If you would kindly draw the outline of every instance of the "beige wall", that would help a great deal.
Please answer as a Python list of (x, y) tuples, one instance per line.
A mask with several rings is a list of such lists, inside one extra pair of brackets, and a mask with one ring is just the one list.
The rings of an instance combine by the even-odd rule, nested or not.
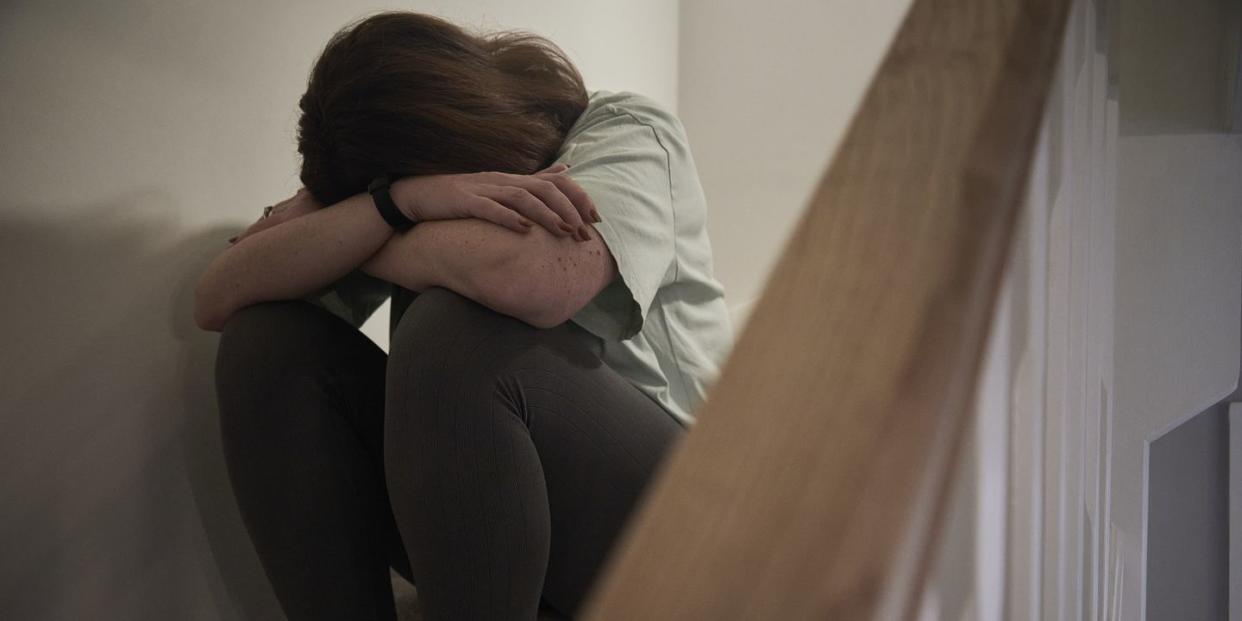
[(710, 230), (718, 275), (724, 284), (738, 327), (758, 295), (783, 244), (843, 134), (879, 62), (908, 7), (909, 0), (792, 0), (779, 3), (779, 10), (766, 3), (681, 0), (680, 113), (689, 137), (708, 202)]
[[(211, 256), (264, 205), (285, 197), (298, 187), (293, 136), (296, 103), (313, 57), (336, 27), (382, 5), (365, 2), (88, 2), (5, 2), (0, 10), (0, 283), (9, 296), (2, 308), (0, 476), (0, 619), (205, 619), (278, 618), (271, 594), (239, 522), (220, 456), (211, 379), (215, 337), (193, 328), (189, 309), (193, 281)], [(670, 0), (512, 2), (416, 2), (403, 6), (489, 27), (526, 27), (548, 35), (567, 49), (594, 88), (643, 91), (670, 106), (676, 106), (677, 5)]]

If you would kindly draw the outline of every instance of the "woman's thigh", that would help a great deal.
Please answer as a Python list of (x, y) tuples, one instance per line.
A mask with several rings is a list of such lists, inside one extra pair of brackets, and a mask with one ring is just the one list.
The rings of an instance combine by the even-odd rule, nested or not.
[[(541, 471), (552, 531), (542, 595), (554, 606), (564, 612), (576, 612), (634, 507), (672, 446), (686, 430), (658, 404), (601, 361), (602, 342), (570, 321), (552, 329), (539, 329), (500, 314), (446, 289), (433, 288), (419, 296), (400, 319), (393, 337), (388, 371), (389, 433), (405, 418), (441, 419), (410, 423), (420, 427), (397, 435), (409, 439), (427, 453), (444, 450), (448, 460), (469, 466), (490, 459), (502, 459), (509, 466), (485, 468), (509, 477), (506, 468)], [(538, 464), (522, 463), (526, 442), (533, 443)], [(522, 500), (543, 499), (538, 491), (527, 491)], [(441, 437), (427, 440), (423, 432)], [(389, 444), (390, 453), (402, 448)]]
[[(324, 534), (304, 532), (305, 541), (296, 540), (298, 529), (292, 524), (280, 529), (277, 524), (286, 511), (313, 513), (356, 511), (375, 512), (365, 537), (377, 531), (388, 541), (387, 554), (390, 564), (409, 579), (409, 571), (382, 480), (385, 353), (362, 333), (321, 308), (302, 301), (277, 301), (260, 303), (237, 311), (222, 330), (216, 362), (217, 391), (226, 455), (243, 510), (272, 523), (270, 528), (292, 538), (287, 545), (311, 551)], [(345, 492), (359, 485), (376, 490), (374, 507), (358, 507), (356, 499), (333, 496), (339, 486), (329, 485), (326, 479), (339, 476)], [(347, 545), (355, 533), (340, 533), (331, 539)], [(362, 518), (343, 515), (332, 523), (346, 524)], [(287, 470), (292, 480), (272, 480)], [(306, 490), (297, 500), (291, 499), (294, 490)], [(272, 493), (272, 485), (286, 491), (282, 494)], [(290, 506), (318, 502), (320, 506)]]

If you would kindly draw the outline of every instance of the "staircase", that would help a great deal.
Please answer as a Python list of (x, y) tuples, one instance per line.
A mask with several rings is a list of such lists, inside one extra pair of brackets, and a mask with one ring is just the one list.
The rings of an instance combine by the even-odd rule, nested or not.
[(1070, 6), (1069, 0), (914, 0), (843, 141), (786, 246), (762, 296), (687, 437), (675, 448), (632, 519), (584, 609), (589, 621), (761, 619), (907, 619), (915, 616), (970, 410), (978, 369)]

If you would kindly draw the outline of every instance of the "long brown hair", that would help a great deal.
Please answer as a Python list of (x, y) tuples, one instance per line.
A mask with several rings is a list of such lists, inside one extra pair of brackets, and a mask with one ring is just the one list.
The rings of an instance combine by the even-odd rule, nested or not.
[(346, 26), (331, 38), (312, 69), (306, 91), (299, 101), (298, 150), (302, 157), (301, 182), (317, 200), (328, 205), (365, 190), (369, 181), (379, 174), (418, 175), (489, 170), (528, 174), (550, 164), (565, 136), (588, 104), (583, 79), (563, 51), (547, 39), (519, 30), (476, 35), (440, 18), (412, 12), (383, 12)]

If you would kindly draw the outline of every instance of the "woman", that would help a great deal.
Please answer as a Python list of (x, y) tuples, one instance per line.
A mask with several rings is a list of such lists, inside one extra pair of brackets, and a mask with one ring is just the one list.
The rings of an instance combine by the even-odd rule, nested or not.
[[(694, 421), (693, 414), (731, 341), (721, 286), (713, 277), (703, 196), (681, 123), (649, 99), (629, 92), (586, 91), (579, 73), (555, 45), (527, 33), (473, 35), (439, 19), (413, 13), (383, 13), (349, 26), (333, 37), (312, 70), (298, 125), (304, 190), (266, 211), (202, 275), (196, 293), (196, 322), (221, 333), (216, 375), (225, 457), (245, 524), (283, 608), (291, 619), (394, 619), (389, 564), (416, 586), (428, 621), (534, 619), (540, 606), (571, 615), (577, 611), (629, 515), (666, 453)], [(394, 299), (389, 356), (356, 329), (391, 290)]]

